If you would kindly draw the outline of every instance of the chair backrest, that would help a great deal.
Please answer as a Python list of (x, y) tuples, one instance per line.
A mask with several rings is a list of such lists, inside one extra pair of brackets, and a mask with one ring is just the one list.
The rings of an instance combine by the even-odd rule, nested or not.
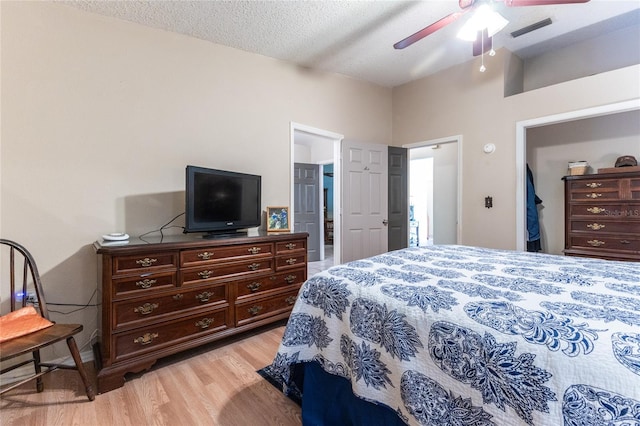
[[(0, 270), (2, 277), (0, 277), (0, 282), (4, 287), (7, 280), (10, 286), (10, 310), (14, 311), (31, 304), (37, 309), (44, 318), (49, 319), (44, 292), (42, 284), (35, 260), (28, 250), (21, 245), (13, 241), (5, 239), (0, 239), (0, 246), (2, 250), (0, 259), (2, 263)], [(28, 294), (36, 295), (34, 301), (28, 301)], [(3, 288), (3, 293), (7, 290)]]

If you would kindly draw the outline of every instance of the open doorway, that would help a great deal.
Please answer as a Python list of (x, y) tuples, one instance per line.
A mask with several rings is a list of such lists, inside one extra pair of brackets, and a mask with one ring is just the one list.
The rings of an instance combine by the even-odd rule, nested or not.
[[(317, 249), (320, 256), (309, 261), (309, 275), (327, 269), (340, 261), (340, 215), (335, 213), (340, 211), (340, 175), (333, 170), (338, 170), (340, 146), (343, 136), (332, 132), (295, 123), (291, 123), (291, 163), (292, 175), (291, 206), (296, 206), (300, 204), (300, 200), (295, 198), (300, 196), (300, 191), (296, 191), (296, 182), (295, 171), (299, 168), (295, 167), (303, 163), (316, 165), (320, 173), (320, 187), (318, 192), (317, 227), (317, 248), (309, 247), (309, 253)], [(292, 209), (292, 222), (294, 226), (294, 231), (308, 231), (305, 229), (295, 230), (296, 219), (295, 214), (295, 209)], [(310, 239), (308, 243), (316, 243)]]
[[(516, 250), (522, 251), (526, 250), (527, 235), (526, 218), (526, 175), (527, 153), (527, 131), (539, 127), (553, 125), (592, 118), (640, 110), (640, 99), (633, 99), (635, 100), (626, 101), (557, 114), (516, 122)], [(560, 251), (560, 248), (554, 251)]]
[(409, 179), (409, 246), (424, 246), (434, 244), (459, 244), (460, 228), (460, 173), (461, 153), (459, 149), (462, 136), (454, 136), (446, 138), (407, 145), (403, 146), (409, 149), (410, 168)]
[(323, 200), (324, 241), (325, 245), (325, 256), (328, 256), (326, 252), (328, 246), (333, 247), (334, 241), (334, 222), (335, 212), (333, 199), (334, 191), (334, 163), (322, 165), (322, 178)]
[(420, 157), (417, 151), (410, 153), (416, 157), (410, 160), (409, 193), (409, 247), (417, 247), (433, 244), (433, 157)]

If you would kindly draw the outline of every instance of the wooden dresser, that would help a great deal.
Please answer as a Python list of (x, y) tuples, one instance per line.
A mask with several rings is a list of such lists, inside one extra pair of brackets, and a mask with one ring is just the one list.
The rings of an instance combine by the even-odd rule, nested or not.
[(565, 184), (565, 248), (564, 253), (568, 255), (630, 261), (640, 261), (640, 172), (619, 172), (613, 173), (563, 177)]
[(219, 239), (204, 239), (197, 235), (183, 235), (164, 237), (161, 242), (148, 242), (134, 240), (122, 245), (112, 245), (102, 242), (93, 243), (99, 258), (99, 298), (101, 304), (98, 339), (96, 346), (98, 392), (102, 393), (123, 386), (126, 373), (143, 371), (150, 368), (159, 358), (280, 320), (288, 317), (300, 287), (307, 277), (307, 233), (285, 233), (279, 234)]

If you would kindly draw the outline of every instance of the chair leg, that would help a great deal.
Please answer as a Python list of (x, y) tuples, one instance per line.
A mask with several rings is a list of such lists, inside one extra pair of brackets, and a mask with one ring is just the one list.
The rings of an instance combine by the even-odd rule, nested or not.
[[(36, 374), (40, 374), (41, 372), (41, 361), (40, 354), (39, 350), (37, 350), (33, 352), (34, 366)], [(37, 392), (42, 392), (44, 388), (43, 382), (41, 377), (37, 377), (36, 382), (36, 388)]]
[(95, 392), (92, 384), (89, 379), (85, 369), (77, 346), (73, 337), (68, 337), (67, 342), (70, 352), (75, 362), (78, 371), (84, 384), (87, 396), (90, 401), (93, 401), (95, 398)]

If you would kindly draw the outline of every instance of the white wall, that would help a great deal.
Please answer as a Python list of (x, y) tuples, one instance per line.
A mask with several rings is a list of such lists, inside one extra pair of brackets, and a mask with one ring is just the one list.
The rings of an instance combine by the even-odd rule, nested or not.
[(457, 221), (458, 195), (457, 191), (458, 185), (458, 143), (445, 143), (439, 145), (434, 154), (434, 165), (433, 182), (434, 188), (433, 213), (434, 221), (433, 240), (434, 244), (457, 244)]
[(312, 160), (311, 147), (307, 145), (298, 144), (294, 144), (294, 163), (305, 163), (309, 164), (313, 163)]
[[(566, 81), (612, 70), (640, 63), (640, 26), (634, 25), (600, 36), (592, 38), (566, 47), (524, 60), (524, 73), (523, 86), (525, 91), (532, 90)], [(639, 15), (638, 11), (634, 11), (635, 16)]]
[[(50, 301), (62, 303), (96, 303), (97, 265), (91, 243), (107, 232), (122, 231), (134, 236), (156, 229), (183, 210), (185, 165), (190, 164), (263, 175), (263, 205), (289, 205), (291, 187), (290, 172), (290, 122), (295, 122), (340, 133), (354, 139), (388, 144), (391, 139), (391, 90), (336, 74), (310, 73), (291, 64), (200, 40), (89, 13), (54, 2), (2, 2), (1, 7), (2, 73), (2, 116), (0, 156), (2, 212), (0, 222), (2, 237), (17, 240), (30, 249), (39, 263)], [(85, 343), (97, 326), (97, 309), (92, 307), (67, 316), (54, 315), (54, 320), (84, 323), (85, 330), (78, 343)]]
[(567, 174), (567, 162), (585, 160), (592, 166), (587, 173), (597, 173), (598, 169), (613, 167), (617, 158), (622, 155), (632, 155), (640, 160), (640, 110), (527, 129), (527, 161), (533, 171), (536, 193), (543, 201), (539, 208), (543, 251), (555, 254), (561, 254), (564, 247), (564, 184), (561, 178)]
[[(636, 65), (569, 81), (507, 97), (504, 96), (506, 66), (514, 55), (500, 49), (496, 56), (485, 62), (488, 68), (485, 73), (478, 73), (479, 59), (454, 67), (431, 76), (393, 88), (393, 145), (401, 146), (427, 140), (433, 140), (456, 134), (464, 136), (460, 148), (462, 156), (462, 227), (461, 243), (496, 248), (516, 249), (516, 198), (515, 134), (517, 122), (550, 115), (640, 98), (640, 66)], [(488, 142), (496, 144), (496, 151), (489, 155), (483, 153), (482, 148)], [(487, 194), (493, 196), (494, 208), (484, 209), (484, 198)]]
[(306, 144), (294, 144), (294, 156), (295, 162), (314, 164), (325, 164), (333, 162), (333, 140), (326, 139), (319, 140), (310, 145)]

